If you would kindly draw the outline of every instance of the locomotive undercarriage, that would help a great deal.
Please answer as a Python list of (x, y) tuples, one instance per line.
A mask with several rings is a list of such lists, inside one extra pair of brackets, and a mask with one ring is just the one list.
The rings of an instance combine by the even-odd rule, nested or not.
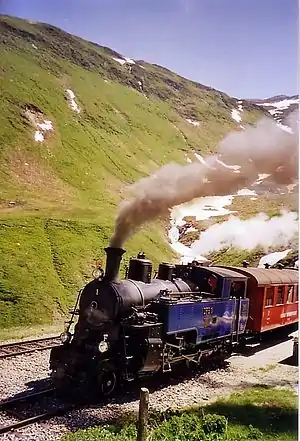
[(193, 348), (187, 348), (180, 343), (182, 342), (181, 337), (178, 345), (166, 342), (164, 348), (162, 359), (162, 372), (171, 372), (172, 366), (177, 363), (184, 362), (187, 367), (197, 366), (201, 366), (207, 363), (219, 360), (220, 361), (225, 360), (232, 352), (230, 340), (222, 340), (217, 343), (216, 341), (211, 341), (208, 343), (201, 343)]
[(138, 377), (148, 376), (160, 372), (165, 373), (172, 372), (176, 364), (184, 363), (189, 368), (202, 366), (216, 361), (220, 362), (226, 359), (232, 352), (232, 343), (230, 337), (226, 339), (212, 340), (198, 344), (191, 343), (190, 332), (173, 335), (163, 334), (162, 323), (150, 324), (127, 326), (121, 329), (121, 338), (106, 352), (102, 354), (96, 350), (98, 343), (87, 342), (83, 345), (79, 346), (72, 342), (65, 346), (58, 347), (52, 350), (50, 365), (52, 372), (52, 379), (57, 389), (70, 390), (87, 389), (101, 395), (107, 396), (111, 395), (119, 384), (133, 380)]

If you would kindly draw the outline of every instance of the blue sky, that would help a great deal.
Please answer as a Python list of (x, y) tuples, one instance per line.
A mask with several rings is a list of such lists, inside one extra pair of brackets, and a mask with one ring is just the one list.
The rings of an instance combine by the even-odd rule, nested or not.
[(226, 92), (232, 96), (246, 98), (262, 98), (280, 94), (294, 95), (298, 90), (297, 78), (298, 60), (298, 0), (4, 0), (0, 1), (0, 13), (51, 23), (69, 32), (114, 49), (126, 56), (162, 65), (186, 77)]

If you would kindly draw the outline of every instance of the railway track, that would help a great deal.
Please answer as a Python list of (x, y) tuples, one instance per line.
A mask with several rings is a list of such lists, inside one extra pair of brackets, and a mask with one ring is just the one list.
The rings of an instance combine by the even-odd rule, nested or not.
[(0, 359), (8, 358), (11, 357), (36, 351), (40, 351), (52, 348), (52, 347), (60, 345), (61, 343), (59, 336), (54, 336), (56, 337), (51, 337), (43, 338), (32, 340), (17, 342), (5, 344), (0, 345)]
[(20, 428), (31, 425), (37, 422), (49, 419), (55, 416), (62, 415), (75, 407), (75, 404), (63, 403), (57, 400), (56, 394), (54, 388), (49, 388), (44, 390), (24, 395), (16, 398), (10, 399), (0, 402), (0, 413), (4, 412), (7, 417), (16, 421), (0, 426), (0, 435), (14, 430)]

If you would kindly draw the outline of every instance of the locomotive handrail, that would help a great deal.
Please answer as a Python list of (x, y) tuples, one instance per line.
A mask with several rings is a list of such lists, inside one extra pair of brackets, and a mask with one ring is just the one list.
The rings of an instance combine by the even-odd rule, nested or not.
[(194, 291), (181, 291), (177, 292), (173, 291), (162, 290), (160, 293), (162, 297), (163, 295), (168, 296), (180, 296), (185, 295), (193, 296), (198, 296), (202, 293), (199, 291), (200, 292)]
[(72, 315), (71, 316), (70, 320), (65, 322), (65, 324), (67, 324), (66, 328), (66, 332), (69, 332), (71, 326), (74, 322), (74, 319), (75, 315), (79, 315), (80, 310), (79, 312), (78, 306), (81, 294), (82, 294), (83, 289), (79, 289), (74, 308), (68, 312)]

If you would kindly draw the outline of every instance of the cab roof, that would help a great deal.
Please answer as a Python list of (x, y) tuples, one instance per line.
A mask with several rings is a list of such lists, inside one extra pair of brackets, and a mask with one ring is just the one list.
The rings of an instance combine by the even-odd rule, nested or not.
[(222, 267), (216, 266), (210, 266), (208, 267), (201, 267), (204, 269), (222, 278), (228, 278), (238, 280), (245, 281), (247, 280), (247, 276), (233, 270), (233, 268)]

